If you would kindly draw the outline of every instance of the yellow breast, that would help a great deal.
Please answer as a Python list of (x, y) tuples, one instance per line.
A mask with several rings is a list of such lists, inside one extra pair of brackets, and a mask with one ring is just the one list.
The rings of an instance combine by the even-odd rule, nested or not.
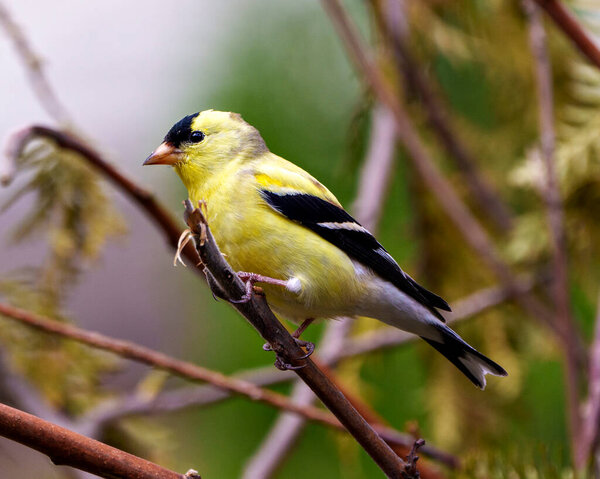
[(195, 204), (200, 200), (205, 200), (207, 220), (219, 247), (235, 270), (256, 273), (278, 279), (289, 280), (293, 278), (299, 280), (301, 288), (298, 293), (274, 285), (263, 285), (269, 303), (276, 311), (292, 320), (302, 320), (308, 317), (327, 317), (352, 314), (360, 285), (351, 259), (341, 250), (306, 228), (289, 220), (268, 206), (260, 195), (259, 190), (265, 187), (263, 177), (250, 166), (246, 168), (234, 164), (195, 188), (190, 189), (190, 198)]

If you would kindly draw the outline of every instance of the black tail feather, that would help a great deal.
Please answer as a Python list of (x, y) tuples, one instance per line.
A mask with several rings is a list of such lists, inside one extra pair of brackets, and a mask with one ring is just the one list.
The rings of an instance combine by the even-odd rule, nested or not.
[(438, 328), (443, 336), (443, 342), (433, 340), (426, 338), (422, 338), (450, 361), (472, 382), (481, 389), (484, 389), (486, 384), (485, 377), (487, 373), (498, 376), (507, 376), (507, 372), (502, 367), (473, 348), (460, 338), (458, 335), (448, 328)]

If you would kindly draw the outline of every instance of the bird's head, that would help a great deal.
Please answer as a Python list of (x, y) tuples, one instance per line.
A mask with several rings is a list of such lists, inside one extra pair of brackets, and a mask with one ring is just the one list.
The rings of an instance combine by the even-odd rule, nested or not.
[(162, 143), (145, 161), (143, 165), (155, 165), (160, 164), (173, 166), (183, 181), (187, 184), (190, 177), (204, 176), (221, 167), (234, 159), (241, 158), (253, 158), (267, 151), (264, 141), (257, 130), (243, 120), (239, 114), (210, 110), (186, 116), (178, 122), (169, 130)]

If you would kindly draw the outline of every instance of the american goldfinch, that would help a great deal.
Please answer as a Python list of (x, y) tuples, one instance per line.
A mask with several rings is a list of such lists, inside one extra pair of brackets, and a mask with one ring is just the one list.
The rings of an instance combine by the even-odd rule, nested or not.
[(485, 374), (505, 376), (506, 370), (470, 346), (448, 327), (438, 309), (451, 311), (446, 301), (421, 286), (405, 273), (372, 234), (349, 215), (330, 191), (303, 169), (270, 152), (259, 132), (235, 113), (209, 110), (187, 116), (175, 124), (166, 135), (163, 142), (145, 161), (144, 165), (171, 165), (184, 183), (193, 204), (204, 201), (207, 221), (218, 245), (235, 271), (255, 273), (273, 310), (281, 316), (298, 323), (311, 318), (332, 318), (344, 316), (367, 316), (420, 336), (449, 360), (479, 388), (485, 388)]

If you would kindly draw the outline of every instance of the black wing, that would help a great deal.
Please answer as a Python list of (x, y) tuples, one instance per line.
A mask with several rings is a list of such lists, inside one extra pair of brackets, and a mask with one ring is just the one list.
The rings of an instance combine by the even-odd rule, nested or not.
[(281, 214), (291, 220), (299, 223), (313, 231), (342, 250), (351, 257), (370, 268), (380, 276), (431, 310), (441, 321), (446, 321), (434, 308), (452, 311), (445, 300), (421, 286), (402, 270), (396, 262), (375, 238), (343, 209), (327, 201), (309, 194), (280, 194), (265, 190), (260, 190), (261, 195), (268, 205)]

